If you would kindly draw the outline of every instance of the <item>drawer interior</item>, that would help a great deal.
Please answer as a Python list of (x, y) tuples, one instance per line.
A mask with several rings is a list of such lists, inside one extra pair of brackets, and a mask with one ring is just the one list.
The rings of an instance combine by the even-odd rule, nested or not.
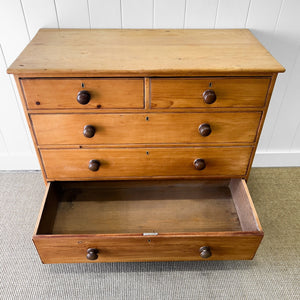
[(223, 232), (262, 231), (251, 199), (245, 181), (241, 179), (231, 179), (232, 180), (194, 181), (188, 180), (142, 181), (54, 182), (48, 184), (47, 192), (39, 221), (37, 226), (36, 235), (77, 234), (117, 234), (121, 235), (132, 234), (144, 235), (153, 234), (177, 234), (207, 232)]

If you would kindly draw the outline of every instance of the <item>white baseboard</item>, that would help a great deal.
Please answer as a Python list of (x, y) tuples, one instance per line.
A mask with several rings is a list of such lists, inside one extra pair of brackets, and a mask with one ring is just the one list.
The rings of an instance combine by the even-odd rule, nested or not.
[[(254, 159), (253, 167), (300, 167), (300, 152), (284, 152), (280, 153), (264, 152), (257, 152)], [(21, 154), (0, 154), (0, 170), (8, 171), (11, 170), (40, 170), (39, 162), (35, 154), (32, 153), (26, 154), (19, 153)]]
[(254, 159), (253, 163), (253, 167), (299, 167), (300, 165), (300, 152), (277, 152), (279, 153), (271, 152), (257, 152)]
[(40, 170), (40, 168), (38, 160), (36, 155), (32, 153), (15, 153), (10, 155), (6, 154), (0, 154), (0, 170), (3, 171), (24, 170)]

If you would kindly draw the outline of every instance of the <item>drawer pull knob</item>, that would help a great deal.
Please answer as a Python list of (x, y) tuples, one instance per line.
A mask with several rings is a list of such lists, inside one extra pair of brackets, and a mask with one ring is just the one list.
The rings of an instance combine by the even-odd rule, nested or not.
[(90, 125), (86, 125), (84, 128), (83, 133), (84, 136), (88, 138), (92, 138), (95, 134), (96, 131), (94, 126)]
[(212, 90), (207, 90), (205, 91), (204, 91), (203, 95), (203, 99), (206, 104), (211, 104), (215, 102), (217, 97), (216, 96), (215, 92)]
[(210, 247), (206, 246), (204, 246), (200, 248), (200, 256), (205, 259), (211, 257), (212, 254), (211, 253)]
[(98, 253), (99, 253), (98, 249), (94, 248), (89, 248), (87, 251), (87, 256), (86, 256), (88, 260), (96, 260), (98, 257)]
[(201, 136), (206, 137), (210, 135), (212, 130), (211, 129), (210, 125), (206, 123), (202, 124), (198, 127), (200, 128), (198, 129)]
[(77, 99), (78, 103), (82, 104), (80, 105), (84, 105), (88, 104), (91, 98), (91, 96), (89, 92), (85, 90), (80, 91), (77, 95)]
[(205, 169), (206, 165), (205, 160), (203, 159), (196, 159), (193, 164), (194, 164), (195, 169), (200, 170), (201, 170)]
[(97, 160), (90, 160), (89, 163), (89, 170), (90, 170), (94, 172), (99, 170), (101, 163)]

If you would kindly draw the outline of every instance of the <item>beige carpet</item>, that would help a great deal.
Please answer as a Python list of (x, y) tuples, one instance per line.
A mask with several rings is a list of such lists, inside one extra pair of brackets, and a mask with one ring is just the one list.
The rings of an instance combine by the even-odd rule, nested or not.
[(1, 270), (0, 275), (0, 299), (141, 299), (300, 299), (299, 285), (300, 281), (300, 264), (299, 260), (300, 246), (300, 168), (272, 168), (268, 169), (253, 169), (249, 182), (249, 188), (264, 230), (265, 236), (254, 260), (250, 261), (196, 262), (123, 263), (99, 264), (42, 265), (31, 241), (31, 237), (45, 189), (40, 172), (14, 173), (0, 173), (0, 228), (1, 232), (0, 251)]

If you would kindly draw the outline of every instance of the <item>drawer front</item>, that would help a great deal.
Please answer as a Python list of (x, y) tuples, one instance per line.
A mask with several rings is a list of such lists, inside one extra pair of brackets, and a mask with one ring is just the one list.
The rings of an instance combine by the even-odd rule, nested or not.
[[(153, 236), (147, 237), (140, 236), (136, 237), (122, 237), (118, 236), (112, 237), (83, 236), (77, 235), (70, 236), (32, 237), (43, 263), (76, 263), (99, 262), (161, 261), (210, 260), (241, 260), (253, 258), (262, 238), (262, 235), (248, 234), (239, 234), (231, 236), (226, 236), (226, 233), (219, 233), (218, 235), (206, 236), (190, 236), (157, 237)], [(98, 258), (95, 260), (87, 260), (87, 249), (94, 248), (99, 249)], [(204, 246), (209, 246), (211, 253), (210, 258), (202, 258), (200, 255), (200, 248)]]
[(48, 179), (55, 180), (80, 179), (84, 178), (92, 180), (115, 178), (168, 176), (169, 177), (184, 177), (231, 176), (241, 176), (245, 175), (249, 161), (250, 155), (252, 151), (252, 147), (213, 147), (200, 148), (195, 147), (187, 148), (125, 148), (77, 149), (47, 149), (41, 150), (41, 154)]
[(66, 145), (118, 144), (177, 143), (189, 144), (194, 143), (221, 143), (254, 142), (256, 137), (257, 130), (261, 116), (261, 112), (255, 112), (247, 113), (174, 113), (164, 114), (160, 113), (142, 114), (37, 114), (31, 115), (33, 125), (38, 144), (41, 145), (61, 144)]
[[(195, 79), (151, 79), (151, 108), (211, 108), (242, 107), (263, 107), (264, 105), (270, 81), (270, 78), (262, 77), (264, 78), (217, 78)], [(216, 97), (215, 102), (208, 104), (203, 101), (206, 100), (208, 103), (214, 100), (214, 93)], [(213, 91), (214, 92), (207, 92), (204, 100), (203, 93), (208, 90)]]
[[(25, 96), (28, 109), (71, 109), (82, 108), (97, 109), (144, 108), (144, 94), (143, 79), (90, 79), (82, 78), (80, 79), (22, 79), (21, 83)], [(82, 91), (87, 91), (90, 96), (86, 94), (80, 98), (81, 102), (89, 101), (87, 104), (80, 104), (77, 99), (77, 94)]]

